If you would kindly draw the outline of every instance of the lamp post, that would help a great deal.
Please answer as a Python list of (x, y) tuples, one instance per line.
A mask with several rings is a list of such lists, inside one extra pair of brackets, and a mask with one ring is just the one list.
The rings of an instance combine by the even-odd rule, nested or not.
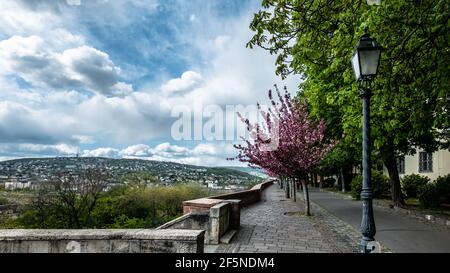
[(360, 253), (369, 253), (373, 250), (369, 246), (370, 242), (375, 241), (374, 236), (376, 232), (376, 228), (373, 214), (372, 199), (373, 196), (371, 182), (370, 139), (370, 103), (371, 91), (370, 86), (377, 73), (381, 52), (381, 48), (373, 37), (372, 39), (365, 29), (364, 33), (361, 37), (357, 45), (355, 54), (352, 58), (352, 64), (362, 99), (363, 115), (363, 127), (362, 129), (363, 141), (362, 145), (363, 149), (363, 165), (363, 182), (361, 194), (362, 206), (362, 213), (361, 232), (363, 236), (360, 245)]

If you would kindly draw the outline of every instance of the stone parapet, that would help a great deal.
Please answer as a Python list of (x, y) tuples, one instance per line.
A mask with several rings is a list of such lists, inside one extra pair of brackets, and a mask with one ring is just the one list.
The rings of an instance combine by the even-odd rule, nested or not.
[(13, 229), (9, 230), (0, 230), (0, 253), (202, 253), (204, 248), (204, 230), (166, 229), (162, 230), (146, 229), (88, 229), (66, 230), (44, 229)]

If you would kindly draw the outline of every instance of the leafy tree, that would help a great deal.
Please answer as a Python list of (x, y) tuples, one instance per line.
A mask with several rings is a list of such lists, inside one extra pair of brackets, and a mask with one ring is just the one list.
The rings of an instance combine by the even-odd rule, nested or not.
[(263, 118), (261, 124), (251, 124), (249, 120), (241, 117), (242, 121), (246, 124), (251, 140), (246, 140), (246, 145), (234, 145), (239, 152), (237, 158), (242, 162), (246, 162), (251, 166), (258, 166), (264, 169), (268, 173), (300, 180), (304, 188), (306, 207), (306, 214), (310, 216), (310, 209), (309, 198), (306, 175), (321, 161), (324, 156), (334, 145), (334, 143), (327, 144), (323, 142), (325, 127), (323, 120), (317, 122), (309, 118), (306, 102), (298, 99), (292, 100), (286, 89), (284, 95), (281, 94), (275, 85), (278, 101), (273, 98), (271, 89), (269, 92), (269, 96), (272, 106), (268, 111), (259, 110)]
[(86, 228), (92, 226), (93, 219), (92, 215), (97, 203), (106, 187), (108, 182), (109, 176), (104, 170), (98, 169), (87, 169), (81, 171), (76, 174), (71, 172), (61, 172), (55, 175), (52, 181), (43, 184), (32, 199), (30, 210), (26, 211), (21, 220), (27, 226), (46, 228)]
[[(181, 215), (183, 201), (208, 196), (208, 190), (197, 185), (191, 185), (181, 184), (171, 187), (148, 186), (129, 184), (114, 187), (107, 191), (103, 191), (99, 196), (94, 205), (91, 212), (81, 205), (82, 194), (78, 191), (73, 198), (68, 194), (67, 200), (73, 201), (61, 203), (60, 198), (54, 187), (42, 188), (40, 193), (33, 197), (32, 205), (23, 212), (16, 221), (9, 219), (0, 219), (0, 225), (4, 227), (39, 228), (88, 228), (154, 228)], [(69, 208), (67, 204), (76, 204), (74, 208)], [(78, 221), (74, 221), (74, 214), (78, 217)]]
[(372, 137), (375, 154), (381, 158), (388, 171), (392, 186), (392, 198), (395, 205), (403, 204), (399, 177), (396, 165), (398, 156), (415, 153), (415, 147), (421, 147), (429, 151), (450, 147), (450, 82), (448, 78), (450, 63), (448, 34), (450, 13), (449, 2), (444, 0), (423, 0), (409, 1), (397, 0), (381, 1), (381, 5), (370, 6), (364, 1), (343, 0), (339, 1), (311, 0), (262, 0), (262, 10), (255, 14), (250, 26), (255, 33), (247, 47), (259, 46), (276, 55), (277, 74), (285, 76), (291, 73), (299, 73), (304, 80), (300, 85), (302, 92), (300, 96), (307, 97), (312, 115), (324, 118), (327, 122), (330, 137), (340, 138), (342, 132), (350, 148), (361, 149), (361, 105), (350, 62), (355, 46), (365, 26), (384, 48), (378, 77), (373, 87), (374, 95), (372, 99)]
[(343, 142), (341, 142), (334, 147), (323, 159), (315, 170), (315, 172), (325, 176), (327, 175), (336, 174), (340, 177), (341, 183), (341, 188), (344, 193), (350, 181), (348, 177), (347, 173), (351, 171), (353, 166), (357, 165), (360, 157), (359, 153), (357, 154), (355, 149), (351, 149), (351, 147)]

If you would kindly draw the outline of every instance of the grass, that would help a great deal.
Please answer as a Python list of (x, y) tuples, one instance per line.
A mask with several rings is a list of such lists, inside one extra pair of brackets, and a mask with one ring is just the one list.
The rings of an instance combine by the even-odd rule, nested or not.
[(418, 207), (420, 206), (420, 202), (419, 202), (418, 198), (408, 198), (406, 199), (405, 200), (405, 204), (408, 206)]

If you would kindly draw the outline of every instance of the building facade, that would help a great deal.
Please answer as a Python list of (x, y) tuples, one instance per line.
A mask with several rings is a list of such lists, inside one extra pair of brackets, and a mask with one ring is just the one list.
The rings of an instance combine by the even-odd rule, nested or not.
[[(434, 180), (440, 176), (444, 176), (450, 173), (450, 150), (440, 150), (433, 153), (428, 153), (424, 151), (419, 149), (414, 155), (405, 156), (403, 160), (400, 160), (398, 167), (400, 176), (401, 177), (412, 174), (417, 174), (429, 177), (432, 182)], [(386, 174), (388, 172), (385, 170)]]

